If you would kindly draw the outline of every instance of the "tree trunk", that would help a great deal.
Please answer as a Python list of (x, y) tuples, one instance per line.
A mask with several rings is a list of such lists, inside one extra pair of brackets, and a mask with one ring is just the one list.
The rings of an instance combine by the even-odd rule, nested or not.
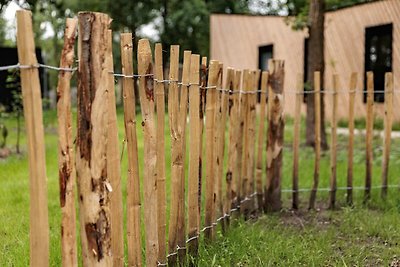
[[(315, 71), (320, 71), (321, 75), (321, 91), (323, 91), (324, 63), (324, 20), (325, 0), (310, 0), (310, 6), (308, 26), (309, 33), (308, 48), (308, 57), (307, 82), (310, 86), (311, 90), (314, 90), (314, 85), (313, 76)], [(315, 122), (314, 109), (314, 94), (310, 94), (307, 98), (306, 137), (306, 144), (310, 146), (314, 146), (315, 142), (314, 126)], [(329, 148), (328, 147), (325, 129), (324, 106), (323, 94), (321, 94), (321, 148), (325, 150)]]

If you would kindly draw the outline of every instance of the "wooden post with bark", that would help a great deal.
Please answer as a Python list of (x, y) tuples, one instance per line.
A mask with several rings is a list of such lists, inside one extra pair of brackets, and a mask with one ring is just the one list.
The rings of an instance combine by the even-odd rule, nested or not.
[(329, 207), (334, 210), (335, 206), (336, 199), (337, 175), (337, 117), (338, 99), (339, 81), (339, 77), (336, 73), (333, 76), (333, 88), (332, 103), (331, 126), (331, 139), (330, 167), (331, 171), (330, 182), (330, 194)]
[(262, 184), (263, 176), (263, 149), (264, 145), (265, 125), (266, 106), (267, 102), (267, 90), (269, 74), (264, 70), (261, 75), (261, 84), (260, 103), (259, 108), (260, 106), (259, 125), (258, 135), (257, 142), (257, 151), (256, 174), (256, 183), (257, 203), (259, 212), (262, 212), (263, 208), (263, 182)]
[(281, 210), (281, 185), (283, 161), (284, 122), (284, 118), (283, 114), (284, 104), (284, 61), (280, 60), (270, 60), (268, 66), (270, 66), (270, 75), (268, 85), (268, 102), (268, 121), (267, 144), (267, 162), (266, 166), (267, 174), (267, 183), (265, 191), (265, 199), (264, 210), (267, 212), (273, 212)]
[(384, 125), (384, 144), (383, 148), (382, 171), (381, 177), (382, 183), (382, 189), (381, 194), (382, 198), (386, 198), (387, 194), (388, 182), (388, 172), (390, 157), (391, 133), (392, 129), (393, 115), (393, 73), (385, 73), (385, 102)]
[[(41, 92), (40, 88), (39, 73), (37, 68), (33, 67), (29, 68), (21, 68), (20, 72), (25, 125), (27, 134), (29, 169), (30, 209), (30, 266), (42, 266), (44, 267), (49, 265), (49, 228), (48, 217), (47, 194), (46, 173), (45, 150)], [(20, 65), (27, 65), (32, 66), (37, 65), (37, 63), (32, 25), (32, 15), (30, 11), (22, 10), (16, 11), (17, 21), (17, 41), (18, 57)]]
[(157, 183), (156, 162), (157, 158), (156, 137), (156, 132), (154, 116), (154, 108), (155, 104), (154, 93), (153, 73), (152, 54), (149, 41), (146, 39), (141, 39), (138, 43), (138, 74), (140, 75), (139, 80), (139, 91), (142, 116), (142, 129), (144, 136), (144, 161), (145, 163), (143, 175), (144, 187), (144, 219), (146, 227), (146, 266), (153, 266), (157, 265), (158, 257), (158, 233), (157, 229), (158, 225), (157, 220)]
[[(136, 99), (132, 78), (123, 77), (122, 83), (123, 93), (124, 118), (125, 134), (127, 145), (128, 164), (127, 181), (127, 234), (128, 256), (128, 266), (142, 266), (142, 257), (141, 250), (142, 246), (141, 241), (141, 211), (140, 188), (139, 168), (136, 129), (136, 109), (135, 107)], [(127, 76), (133, 76), (133, 54), (132, 33), (121, 33), (121, 51), (122, 73)]]
[(210, 63), (208, 77), (208, 88), (207, 92), (206, 107), (206, 141), (208, 144), (206, 147), (206, 167), (205, 176), (206, 182), (205, 205), (205, 227), (207, 227), (204, 232), (206, 240), (210, 241), (214, 239), (214, 235), (215, 233), (213, 223), (213, 219), (215, 216), (215, 206), (214, 185), (215, 181), (214, 177), (215, 173), (214, 168), (214, 149), (212, 145), (211, 145), (214, 139), (215, 129), (215, 115), (216, 97), (216, 93), (215, 87), (217, 86), (219, 70), (219, 65), (218, 61), (212, 60)]
[(349, 96), (349, 107), (348, 128), (349, 132), (348, 147), (348, 156), (347, 179), (347, 204), (352, 206), (353, 200), (352, 196), (353, 178), (353, 168), (354, 134), (354, 130), (355, 126), (354, 121), (354, 110), (355, 100), (357, 81), (357, 73), (353, 72), (350, 79)]
[(372, 175), (373, 153), (373, 149), (372, 145), (373, 137), (373, 126), (374, 116), (373, 112), (374, 106), (374, 79), (373, 72), (367, 72), (367, 105), (366, 110), (367, 108), (366, 127), (366, 170), (365, 185), (365, 189), (364, 202), (369, 201), (370, 196), (372, 181)]
[(314, 172), (313, 183), (311, 192), (310, 196), (309, 209), (315, 209), (315, 204), (318, 187), (319, 182), (320, 166), (320, 161), (321, 139), (321, 112), (320, 107), (321, 107), (320, 103), (321, 99), (320, 97), (321, 93), (320, 88), (321, 90), (321, 76), (320, 72), (314, 72), (314, 100), (315, 108), (314, 106), (315, 116), (315, 134), (314, 149), (315, 153)]
[(158, 42), (155, 46), (155, 89), (156, 99), (157, 121), (157, 193), (157, 204), (158, 238), (159, 252), (158, 261), (161, 263), (166, 263), (166, 187), (165, 160), (165, 91), (163, 71), (162, 45)]
[(301, 107), (303, 96), (303, 76), (299, 74), (297, 77), (295, 103), (294, 123), (293, 138), (293, 159), (292, 182), (292, 208), (296, 210), (299, 208), (299, 191), (298, 193), (299, 188), (298, 184), (299, 182), (299, 148), (300, 138), (301, 116)]
[(108, 29), (108, 36), (107, 65), (109, 72), (107, 84), (109, 94), (108, 101), (108, 125), (107, 158), (107, 175), (110, 181), (112, 190), (110, 193), (110, 208), (111, 230), (111, 247), (113, 258), (113, 266), (124, 266), (124, 254), (123, 221), (124, 216), (123, 213), (122, 192), (121, 187), (121, 172), (120, 157), (118, 133), (115, 92), (113, 69), (112, 42), (112, 31)]
[[(58, 140), (58, 156), (60, 195), (61, 215), (61, 257), (63, 266), (78, 266), (77, 257), (76, 224), (75, 191), (75, 183), (76, 177), (73, 146), (72, 121), (70, 83), (72, 75), (72, 71), (60, 71), (58, 76), (57, 95)], [(72, 68), (74, 64), (74, 48), (77, 31), (77, 19), (67, 18), (66, 23), (66, 27), (64, 37), (64, 45), (61, 53), (60, 68)]]
[(78, 119), (76, 158), (77, 179), (79, 192), (79, 207), (83, 266), (111, 266), (113, 263), (111, 247), (110, 193), (112, 189), (107, 171), (107, 162), (108, 116), (109, 106), (103, 103), (108, 103), (109, 91), (108, 85), (109, 75), (109, 68), (107, 60), (107, 55), (109, 47), (108, 36), (108, 30), (111, 20), (107, 14), (89, 12), (80, 12), (78, 16), (79, 24), (79, 52), (77, 121)]
[(190, 71), (190, 78), (189, 97), (190, 101), (189, 112), (189, 145), (190, 149), (189, 158), (188, 194), (188, 237), (191, 241), (187, 243), (188, 249), (188, 253), (194, 258), (196, 258), (198, 251), (198, 247), (199, 241), (198, 237), (199, 233), (199, 220), (200, 222), (199, 213), (199, 192), (198, 188), (199, 182), (199, 160), (201, 153), (200, 147), (201, 137), (200, 125), (202, 122), (200, 119), (200, 96), (199, 81), (200, 77), (199, 73), (200, 55), (191, 54)]

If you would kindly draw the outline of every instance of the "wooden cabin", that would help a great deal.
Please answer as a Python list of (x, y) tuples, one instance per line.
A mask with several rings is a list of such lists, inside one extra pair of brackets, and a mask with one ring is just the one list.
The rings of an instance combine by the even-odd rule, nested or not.
[[(375, 76), (375, 91), (384, 91), (384, 73), (391, 71), (394, 76), (394, 90), (400, 90), (400, 0), (382, 0), (326, 12), (325, 23), (325, 67), (324, 86), (327, 91), (332, 89), (332, 73), (337, 73), (340, 77), (341, 90), (348, 90), (351, 72), (359, 72), (357, 90), (364, 90), (365, 76), (365, 71), (373, 71)], [(231, 67), (241, 69), (267, 69), (267, 59), (272, 58), (285, 60), (285, 113), (293, 116), (294, 108), (294, 93), (296, 82), (296, 76), (301, 75), (305, 78), (306, 60), (307, 31), (294, 31), (288, 21), (287, 17), (240, 15), (212, 14), (210, 24), (210, 48), (211, 58), (222, 61), (225, 67)], [(365, 96), (364, 92), (357, 92), (355, 108), (356, 117), (365, 117), (366, 111)], [(339, 118), (345, 119), (348, 113), (348, 93), (340, 93), (339, 98)], [(376, 117), (383, 118), (384, 108), (384, 95), (376, 92), (374, 105)], [(400, 93), (395, 93), (394, 98), (394, 120), (400, 123), (400, 112), (396, 112), (396, 107), (400, 107)], [(326, 93), (325, 99), (326, 115), (329, 120), (331, 113), (331, 95)], [(304, 104), (301, 112), (305, 112)]]

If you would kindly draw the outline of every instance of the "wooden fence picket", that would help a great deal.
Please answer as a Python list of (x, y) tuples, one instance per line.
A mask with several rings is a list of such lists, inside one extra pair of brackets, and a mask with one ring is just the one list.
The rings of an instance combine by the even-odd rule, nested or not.
[(330, 182), (330, 192), (329, 207), (334, 210), (335, 206), (336, 199), (337, 175), (337, 117), (338, 99), (339, 81), (339, 77), (336, 73), (333, 76), (333, 87), (332, 104), (331, 127), (331, 139), (330, 167), (331, 171)]
[(113, 266), (124, 266), (124, 249), (123, 226), (123, 212), (121, 182), (121, 172), (120, 157), (118, 133), (115, 92), (114, 83), (112, 45), (112, 31), (108, 30), (107, 34), (108, 40), (108, 48), (106, 57), (109, 73), (107, 82), (107, 86), (109, 91), (108, 104), (108, 136), (106, 158), (107, 156), (107, 173), (111, 186), (112, 190), (110, 193), (110, 208), (111, 230), (111, 248), (113, 256)]
[(284, 104), (283, 94), (284, 86), (284, 61), (280, 60), (270, 60), (268, 64), (270, 67), (270, 74), (268, 86), (268, 123), (267, 146), (267, 162), (266, 166), (267, 174), (267, 183), (265, 191), (264, 210), (268, 212), (273, 211), (279, 211), (281, 208), (281, 187), (283, 156), (284, 126), (283, 106)]
[(292, 191), (293, 189), (292, 198), (292, 208), (296, 210), (299, 208), (299, 194), (298, 189), (299, 189), (298, 185), (299, 181), (299, 150), (300, 136), (301, 114), (301, 107), (303, 96), (303, 76), (300, 74), (297, 75), (296, 90), (296, 95), (294, 119), (293, 142), (293, 158), (292, 181)]
[(153, 74), (152, 55), (149, 42), (147, 39), (141, 39), (138, 43), (138, 74), (140, 75), (139, 80), (139, 91), (142, 114), (142, 129), (144, 137), (144, 164), (145, 162), (143, 179), (144, 183), (144, 217), (146, 228), (146, 266), (153, 266), (157, 265), (158, 257), (158, 236), (157, 229), (158, 225), (157, 220), (157, 185), (156, 160), (157, 156), (156, 139), (156, 133), (154, 115), (154, 88), (152, 74)]
[[(46, 172), (45, 151), (42, 102), (39, 77), (39, 73), (37, 68), (20, 69), (21, 77), (22, 96), (25, 124), (27, 134), (29, 171), (30, 203), (30, 266), (42, 266), (44, 267), (49, 265), (49, 229), (48, 216), (47, 195)], [(18, 57), (20, 65), (36, 65), (37, 63), (32, 25), (32, 15), (30, 11), (22, 10), (16, 11), (17, 21), (17, 31)]]
[[(63, 71), (58, 74), (57, 97), (58, 138), (59, 182), (60, 188), (61, 224), (61, 256), (62, 266), (78, 266), (77, 257), (76, 222), (75, 191), (75, 184), (76, 176), (74, 158), (72, 126), (71, 95), (70, 84), (72, 73)], [(60, 68), (72, 68), (74, 61), (74, 48), (77, 32), (77, 19), (67, 18), (66, 23), (66, 27), (64, 37), (64, 45), (61, 53)]]
[[(133, 84), (131, 79), (125, 76), (122, 81), (123, 95), (124, 116), (125, 136), (127, 144), (128, 165), (127, 180), (127, 234), (128, 256), (128, 266), (142, 266), (142, 256), (141, 249), (142, 245), (141, 238), (141, 210), (140, 187), (139, 169), (136, 128), (136, 107), (135, 109), (136, 98)], [(133, 54), (132, 33), (121, 33), (121, 55), (122, 71), (123, 75), (129, 76), (133, 75)]]
[(384, 125), (384, 136), (382, 167), (382, 172), (381, 176), (382, 184), (382, 189), (381, 194), (384, 199), (387, 195), (388, 181), (388, 171), (390, 159), (390, 155), (391, 135), (393, 119), (393, 73), (385, 73), (385, 102)]
[(107, 173), (107, 164), (108, 114), (108, 91), (109, 69), (108, 62), (104, 60), (109, 52), (108, 30), (111, 20), (107, 14), (89, 12), (80, 12), (78, 16), (79, 24), (79, 42), (78, 99), (77, 118), (78, 122), (76, 156), (76, 165), (79, 196), (80, 225), (81, 235), (83, 266), (111, 266), (113, 262), (111, 247), (110, 194), (112, 190)]
[(352, 191), (353, 184), (353, 168), (354, 136), (354, 126), (355, 128), (354, 119), (354, 112), (355, 98), (356, 92), (355, 92), (357, 84), (357, 73), (353, 72), (350, 77), (349, 98), (349, 106), (348, 129), (349, 133), (348, 144), (348, 150), (347, 181), (347, 204), (352, 206), (353, 200), (352, 196), (353, 190)]
[(366, 127), (366, 168), (365, 187), (364, 202), (369, 200), (370, 196), (372, 181), (372, 175), (373, 153), (373, 149), (372, 145), (373, 137), (374, 103), (374, 77), (373, 72), (367, 72), (367, 104)]
[(315, 209), (315, 204), (317, 193), (319, 181), (320, 169), (320, 161), (321, 139), (321, 107), (320, 103), (321, 99), (321, 81), (320, 72), (314, 72), (314, 98), (315, 120), (315, 140), (314, 149), (315, 153), (314, 172), (312, 191), (311, 190), (309, 205), (309, 209)]
[(158, 238), (159, 252), (158, 261), (162, 263), (166, 263), (166, 186), (165, 161), (165, 94), (164, 75), (162, 51), (162, 45), (158, 42), (155, 46), (155, 77), (154, 75), (155, 83), (156, 104), (157, 116), (157, 131), (156, 135), (157, 143), (157, 161), (156, 165), (157, 171), (157, 211), (158, 233)]
[(200, 163), (199, 159), (201, 155), (201, 133), (200, 128), (202, 122), (200, 118), (200, 94), (199, 84), (200, 74), (199, 69), (200, 59), (199, 55), (195, 54), (191, 55), (190, 70), (189, 107), (189, 145), (190, 149), (189, 158), (188, 192), (188, 238), (191, 240), (188, 244), (188, 252), (193, 258), (197, 257), (199, 240), (197, 237), (199, 234), (199, 223), (200, 219), (199, 212), (199, 192), (198, 188), (199, 184), (199, 171)]

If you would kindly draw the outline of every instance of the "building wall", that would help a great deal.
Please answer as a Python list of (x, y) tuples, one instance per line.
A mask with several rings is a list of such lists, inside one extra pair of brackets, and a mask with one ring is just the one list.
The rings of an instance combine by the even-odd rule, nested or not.
[[(293, 91), (295, 87), (297, 74), (303, 75), (304, 67), (304, 39), (307, 34), (303, 31), (293, 31), (284, 17), (270, 16), (224, 15), (216, 14), (211, 16), (210, 28), (211, 27), (210, 46), (211, 58), (222, 61), (225, 67), (231, 67), (241, 69), (258, 69), (258, 46), (274, 44), (274, 58), (285, 60), (285, 91)], [(332, 74), (337, 73), (340, 77), (341, 89), (348, 89), (351, 72), (359, 72), (357, 89), (362, 90), (364, 86), (364, 62), (365, 28), (384, 24), (393, 23), (393, 46), (392, 63), (395, 89), (400, 89), (400, 0), (386, 0), (356, 6), (326, 13), (325, 22), (325, 70), (324, 83), (327, 90), (332, 89)], [(339, 94), (339, 118), (346, 118), (348, 111), (348, 94)], [(357, 93), (355, 111), (357, 117), (365, 117), (365, 106), (362, 93)], [(285, 113), (293, 115), (294, 110), (294, 94), (285, 94)], [(400, 123), (400, 112), (396, 112), (396, 107), (400, 105), (400, 94), (394, 94), (394, 120)], [(325, 98), (326, 114), (329, 120), (331, 113), (331, 95), (327, 94)], [(382, 117), (384, 112), (382, 103), (375, 103), (375, 113), (377, 117)], [(301, 112), (306, 112), (304, 104)]]

